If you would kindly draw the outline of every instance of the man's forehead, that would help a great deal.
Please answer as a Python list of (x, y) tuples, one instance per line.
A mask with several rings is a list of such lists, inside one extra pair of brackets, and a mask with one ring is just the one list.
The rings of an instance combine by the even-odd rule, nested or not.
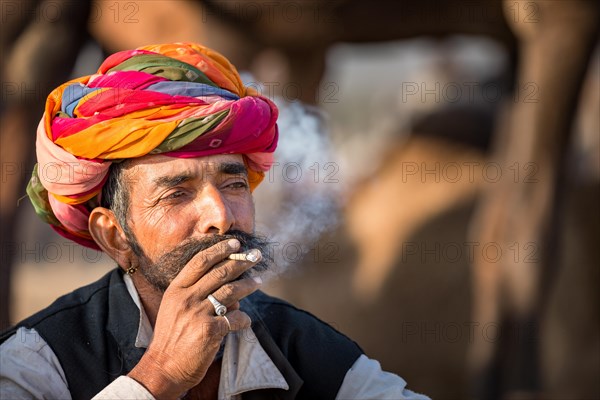
[(244, 164), (243, 156), (239, 154), (224, 154), (193, 158), (184, 158), (170, 157), (162, 155), (149, 155), (132, 160), (131, 159), (126, 168), (128, 180), (146, 184), (151, 183), (162, 177), (186, 174), (192, 176), (197, 176), (220, 172), (222, 165), (233, 165), (237, 164), (243, 166)]

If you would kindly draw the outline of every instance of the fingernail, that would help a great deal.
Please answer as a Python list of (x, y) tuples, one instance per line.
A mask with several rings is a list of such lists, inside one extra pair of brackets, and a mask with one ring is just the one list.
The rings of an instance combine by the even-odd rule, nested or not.
[(262, 255), (259, 249), (253, 249), (246, 255), (246, 259), (249, 261), (253, 262), (257, 262), (261, 259)]
[(252, 278), (256, 283), (260, 285), (263, 282), (260, 276), (253, 276)]
[(239, 240), (235, 239), (231, 239), (228, 241), (228, 245), (230, 248), (235, 250), (236, 249), (240, 246), (240, 244)]

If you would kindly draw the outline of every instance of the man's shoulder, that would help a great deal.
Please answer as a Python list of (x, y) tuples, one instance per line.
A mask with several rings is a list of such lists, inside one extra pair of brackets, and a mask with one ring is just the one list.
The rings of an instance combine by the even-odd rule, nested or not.
[(0, 344), (7, 339), (20, 327), (32, 328), (53, 317), (59, 320), (64, 316), (75, 313), (85, 305), (98, 298), (108, 290), (111, 280), (119, 279), (119, 270), (113, 269), (98, 280), (92, 283), (88, 284), (60, 297), (48, 306), (16, 324), (12, 327), (0, 333)]
[(54, 301), (48, 308), (55, 307), (62, 309), (87, 303), (102, 293), (102, 292), (107, 290), (112, 281), (116, 279), (121, 279), (119, 269), (115, 268), (107, 273), (99, 279), (93, 282), (78, 288), (69, 293), (63, 295)]

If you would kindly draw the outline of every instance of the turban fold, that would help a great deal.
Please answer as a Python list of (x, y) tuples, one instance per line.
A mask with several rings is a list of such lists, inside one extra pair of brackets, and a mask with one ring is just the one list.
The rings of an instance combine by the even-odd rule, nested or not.
[(87, 247), (99, 249), (88, 231), (88, 218), (92, 209), (100, 204), (100, 195), (112, 163), (151, 154), (159, 154), (184, 158), (223, 154), (243, 154), (248, 169), (251, 190), (258, 185), (271, 165), (278, 138), (276, 121), (279, 112), (273, 102), (244, 86), (235, 67), (222, 55), (201, 45), (188, 43), (149, 46), (113, 54), (106, 59), (95, 74), (72, 80), (58, 87), (48, 96), (43, 117), (38, 126), (36, 144), (37, 162), (27, 192), (38, 215), (61, 235)]

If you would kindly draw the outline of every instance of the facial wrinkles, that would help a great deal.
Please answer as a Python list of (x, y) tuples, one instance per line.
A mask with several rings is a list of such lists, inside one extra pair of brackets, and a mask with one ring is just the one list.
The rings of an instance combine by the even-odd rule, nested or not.
[[(144, 229), (147, 234), (158, 230), (158, 235), (175, 234), (187, 235), (191, 232), (184, 231), (185, 224), (182, 224), (181, 221), (189, 221), (193, 220), (194, 216), (189, 208), (180, 204), (174, 204), (165, 198), (169, 192), (160, 193), (158, 199), (148, 199), (145, 203), (139, 207), (137, 216), (138, 220), (143, 221)], [(152, 237), (148, 239), (154, 240)]]
[[(173, 234), (178, 234), (182, 227), (177, 225), (174, 221), (168, 218), (168, 214), (164, 208), (158, 207), (133, 206), (132, 213), (136, 217), (130, 219), (129, 224), (130, 224), (132, 233), (137, 232), (137, 234), (150, 252), (153, 253), (152, 245), (148, 246), (147, 244), (157, 244), (162, 234), (165, 237), (173, 237)], [(161, 230), (156, 228), (161, 226)]]
[[(212, 183), (200, 188), (196, 186), (196, 181), (188, 182), (187, 187), (169, 189), (159, 193), (159, 198), (156, 203), (148, 207), (141, 207), (138, 216), (139, 220), (143, 221), (145, 243), (164, 243), (164, 238), (169, 237), (180, 243), (183, 238), (188, 238), (194, 235), (194, 232), (202, 229), (196, 225), (203, 219), (214, 221), (224, 218), (235, 220), (235, 214), (252, 214), (252, 226), (237, 226), (247, 231), (254, 228), (253, 207), (253, 202), (250, 194), (234, 193), (222, 193), (218, 186), (212, 188)], [(180, 197), (172, 199), (167, 197), (176, 192), (182, 192)], [(214, 192), (208, 195), (209, 190)]]

